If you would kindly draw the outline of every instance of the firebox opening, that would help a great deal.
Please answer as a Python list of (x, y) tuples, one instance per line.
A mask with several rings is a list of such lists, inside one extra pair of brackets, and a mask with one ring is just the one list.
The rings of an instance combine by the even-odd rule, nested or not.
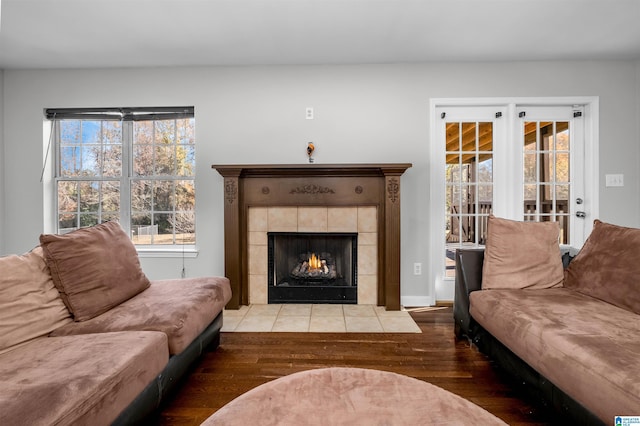
[(357, 303), (357, 233), (314, 233), (292, 232), (268, 232), (268, 303)]

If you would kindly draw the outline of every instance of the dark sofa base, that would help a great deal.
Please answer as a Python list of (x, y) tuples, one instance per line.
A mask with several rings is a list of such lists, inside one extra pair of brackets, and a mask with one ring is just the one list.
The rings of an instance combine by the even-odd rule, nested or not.
[(148, 385), (145, 389), (118, 417), (111, 425), (115, 426), (144, 424), (144, 420), (156, 410), (167, 396), (172, 391), (194, 363), (206, 350), (212, 350), (218, 347), (220, 340), (220, 332), (223, 322), (223, 313), (221, 312), (198, 337), (186, 348), (179, 354), (172, 356), (164, 369), (153, 382)]
[(472, 343), (483, 353), (493, 360), (514, 379), (514, 383), (526, 394), (544, 407), (552, 410), (558, 417), (558, 424), (573, 424), (585, 426), (599, 426), (605, 424), (597, 417), (578, 403), (521, 359), (488, 332), (472, 320), (471, 327), (469, 332)]

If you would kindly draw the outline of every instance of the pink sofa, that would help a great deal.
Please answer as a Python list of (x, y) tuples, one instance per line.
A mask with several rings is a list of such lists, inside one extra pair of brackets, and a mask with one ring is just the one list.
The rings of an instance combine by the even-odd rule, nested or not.
[[(486, 250), (460, 250), (457, 254), (456, 298), (454, 308), (457, 336), (467, 335), (481, 349), (517, 377), (518, 382), (533, 386), (534, 395), (575, 424), (612, 424), (615, 416), (636, 416), (640, 414), (640, 264), (640, 229), (626, 228), (596, 221), (591, 235), (576, 256), (564, 255), (564, 270), (557, 242), (540, 251), (536, 249), (536, 241), (527, 241), (520, 232), (541, 234), (541, 229), (519, 224), (494, 236), (490, 224)], [(536, 262), (541, 267), (542, 275), (529, 267)], [(496, 242), (504, 252), (496, 255)], [(512, 238), (520, 248), (502, 238)]]
[(149, 281), (141, 270), (135, 248), (117, 223), (111, 222), (61, 235), (42, 235), (39, 246), (27, 254), (0, 257), (0, 425), (87, 425), (138, 424), (155, 409), (204, 350), (217, 347), (224, 307), (231, 297), (230, 281), (221, 277), (192, 278), (156, 281)]

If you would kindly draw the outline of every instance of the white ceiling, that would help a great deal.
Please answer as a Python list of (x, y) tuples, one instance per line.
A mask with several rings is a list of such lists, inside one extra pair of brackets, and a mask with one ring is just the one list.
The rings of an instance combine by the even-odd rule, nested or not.
[(397, 63), (448, 61), (577, 60), (620, 59), (640, 59), (640, 0), (1, 0), (0, 69), (229, 65)]

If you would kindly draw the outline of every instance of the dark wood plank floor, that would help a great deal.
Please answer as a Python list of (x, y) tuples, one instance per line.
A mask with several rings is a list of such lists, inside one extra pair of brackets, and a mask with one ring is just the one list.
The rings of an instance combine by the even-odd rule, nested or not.
[(265, 333), (222, 333), (219, 348), (205, 355), (151, 423), (157, 425), (198, 425), (215, 411), (234, 398), (259, 385), (294, 372), (323, 367), (357, 367), (391, 371), (424, 380), (459, 395), (489, 411), (511, 425), (553, 425), (553, 415), (521, 393), (504, 372), (465, 340), (455, 340), (451, 307), (442, 310), (411, 313), (422, 330), (423, 334)]

